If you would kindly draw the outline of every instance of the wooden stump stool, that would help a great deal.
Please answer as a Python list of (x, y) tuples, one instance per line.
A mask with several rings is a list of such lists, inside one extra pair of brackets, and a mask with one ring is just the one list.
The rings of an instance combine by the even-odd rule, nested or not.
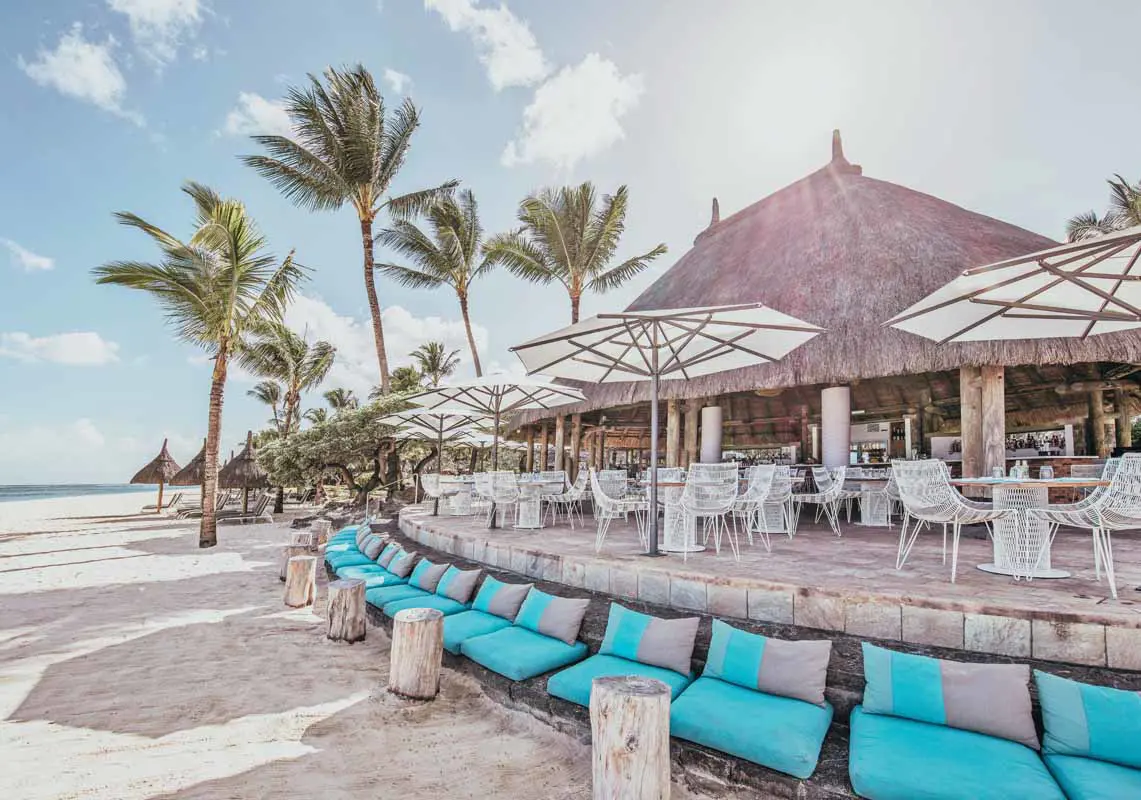
[(390, 656), (391, 661), (388, 690), (397, 695), (413, 699), (432, 699), (438, 694), (443, 645), (443, 613), (437, 609), (423, 608), (412, 608), (400, 611), (395, 615)]
[(669, 688), (661, 681), (633, 676), (609, 676), (594, 679), (589, 703), (592, 737), (593, 800), (625, 800), (632, 797), (641, 800), (668, 800), (670, 792), (669, 718), (671, 697)]
[(301, 546), (307, 549), (312, 549), (314, 545), (314, 532), (307, 530), (292, 531), (291, 538), (291, 545)]
[(343, 579), (330, 582), (328, 586), (328, 600), (327, 605), (328, 621), (327, 638), (351, 643), (364, 640), (366, 636), (365, 595), (365, 581), (360, 579)]
[(319, 519), (314, 521), (311, 527), (314, 536), (313, 543), (313, 547), (318, 547), (326, 543), (331, 532), (331, 521), (326, 519)]
[(316, 570), (317, 557), (305, 555), (295, 555), (289, 559), (287, 566), (286, 583), (284, 601), (287, 606), (297, 608), (312, 605), (315, 600)]
[(287, 576), (287, 570), (290, 559), (295, 556), (307, 555), (308, 549), (303, 545), (293, 544), (283, 545), (280, 573), (280, 580), (284, 582)]

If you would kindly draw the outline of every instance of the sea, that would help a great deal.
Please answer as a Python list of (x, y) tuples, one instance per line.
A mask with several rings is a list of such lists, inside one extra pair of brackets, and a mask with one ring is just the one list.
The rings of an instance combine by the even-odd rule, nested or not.
[(15, 501), (36, 500), (86, 496), (131, 493), (154, 493), (158, 486), (121, 484), (49, 484), (29, 485), (0, 485), (0, 503)]

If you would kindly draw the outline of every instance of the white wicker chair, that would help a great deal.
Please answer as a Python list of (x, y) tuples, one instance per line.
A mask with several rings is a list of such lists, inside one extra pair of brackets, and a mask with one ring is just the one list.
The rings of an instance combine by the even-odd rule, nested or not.
[(473, 510), (475, 514), (487, 512), (491, 505), (491, 480), (490, 473), (486, 472), (475, 472), (473, 476)]
[(509, 471), (497, 471), (490, 474), (491, 503), (488, 514), (488, 525), (490, 525), (492, 510), (498, 515), (500, 519), (505, 519), (508, 509), (514, 510), (517, 517), (518, 511), (518, 503), (520, 495), (516, 473)]
[[(715, 552), (719, 553), (722, 533), (727, 536), (735, 559), (739, 561), (740, 554), (735, 522), (731, 531), (727, 521), (732, 515), (733, 507), (738, 495), (738, 469), (735, 463), (716, 464), (692, 464), (689, 469), (685, 485), (679, 503), (679, 511), (685, 519), (688, 531), (691, 521), (694, 528), (698, 519), (702, 520), (704, 541), (708, 542), (711, 532), (714, 540)], [(686, 547), (684, 559), (689, 555)]]
[(768, 503), (774, 484), (777, 469), (776, 465), (756, 465), (747, 469), (744, 474), (748, 482), (745, 491), (736, 498), (732, 510), (735, 526), (738, 520), (743, 523), (749, 544), (753, 545), (753, 533), (755, 529), (767, 552), (771, 552), (771, 542), (767, 525), (763, 511), (763, 506)]
[(790, 537), (797, 526), (804, 505), (812, 504), (817, 506), (817, 521), (822, 512), (836, 536), (840, 536), (839, 519), (839, 508), (845, 497), (844, 483), (847, 467), (840, 467), (833, 470), (822, 467), (813, 467), (812, 471), (817, 491), (813, 492), (793, 493), (791, 497), (792, 509), (792, 518), (790, 528)]
[(580, 522), (583, 522), (581, 503), (588, 487), (588, 475), (586, 470), (580, 470), (574, 483), (562, 493), (547, 497), (547, 508), (550, 512), (552, 524), (557, 523), (558, 512), (562, 511), (567, 519), (572, 530), (574, 529), (574, 514), (577, 512)]
[(595, 552), (600, 552), (611, 522), (620, 517), (625, 519), (632, 511), (635, 515), (637, 531), (643, 548), (648, 550), (648, 541), (645, 526), (648, 510), (648, 502), (642, 498), (634, 499), (617, 498), (609, 495), (598, 474), (591, 469), (590, 481), (593, 498), (595, 519), (597, 523)]
[(441, 484), (441, 476), (437, 473), (422, 473), (420, 476), (420, 484), (423, 494), (423, 501), (425, 505), (438, 501), (443, 505), (443, 500)]

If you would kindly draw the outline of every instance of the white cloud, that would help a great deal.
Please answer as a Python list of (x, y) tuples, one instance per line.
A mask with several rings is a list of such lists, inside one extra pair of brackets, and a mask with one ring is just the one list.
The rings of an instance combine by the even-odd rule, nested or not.
[[(302, 295), (297, 297), (287, 310), (286, 321), (296, 331), (306, 330), (310, 340), (327, 340), (337, 348), (336, 360), (322, 388), (346, 387), (364, 398), (379, 381), (376, 354), (370, 321), (339, 314), (321, 299)], [(411, 363), (409, 353), (427, 341), (442, 341), (449, 350), (460, 350), (461, 371), (471, 371), (471, 360), (462, 320), (436, 317), (417, 317), (403, 307), (391, 306), (383, 310), (384, 330), (390, 370)], [(487, 352), (488, 331), (482, 326), (473, 324), (473, 335), (481, 356)]]
[(283, 102), (269, 100), (255, 93), (240, 92), (237, 106), (228, 113), (221, 132), (227, 135), (272, 135), (291, 136), (292, 126)]
[(510, 86), (528, 86), (542, 80), (549, 71), (545, 58), (527, 23), (515, 16), (506, 6), (501, 4), (498, 8), (477, 6), (477, 0), (424, 0), (425, 7), (439, 13), (452, 31), (465, 31), (475, 44), (478, 58), (485, 68), (493, 88), (497, 91)]
[(637, 74), (623, 76), (613, 62), (593, 53), (586, 56), (578, 65), (565, 67), (535, 90), (531, 103), (524, 109), (522, 126), (515, 139), (508, 143), (500, 160), (506, 166), (546, 161), (562, 169), (570, 169), (581, 159), (597, 154), (624, 137), (621, 118), (636, 106), (643, 91), (643, 79)]
[(84, 366), (98, 366), (118, 361), (119, 344), (105, 340), (96, 332), (70, 332), (35, 338), (24, 332), (0, 333), (0, 357), (6, 356), (26, 363), (45, 362), (67, 365)]
[(123, 103), (127, 88), (126, 81), (113, 56), (115, 41), (110, 36), (102, 44), (86, 40), (83, 35), (82, 28), (78, 23), (62, 35), (55, 50), (39, 50), (34, 61), (28, 62), (18, 56), (18, 65), (35, 83), (53, 88), (67, 96), (90, 103), (139, 125), (145, 125), (141, 114), (123, 108)]
[(107, 4), (111, 10), (127, 16), (132, 37), (137, 47), (159, 68), (170, 62), (175, 58), (184, 38), (193, 36), (201, 22), (203, 7), (198, 0), (107, 0)]
[(13, 240), (5, 238), (0, 238), (0, 244), (4, 245), (10, 252), (12, 265), (21, 268), (24, 272), (44, 271), (54, 269), (54, 259), (34, 253)]
[(405, 95), (412, 82), (410, 76), (406, 74), (390, 68), (385, 68), (383, 74), (383, 79), (396, 94)]
[(199, 45), (194, 48), (191, 53), (191, 58), (196, 61), (204, 61), (208, 59), (209, 55), (209, 49), (205, 46)]

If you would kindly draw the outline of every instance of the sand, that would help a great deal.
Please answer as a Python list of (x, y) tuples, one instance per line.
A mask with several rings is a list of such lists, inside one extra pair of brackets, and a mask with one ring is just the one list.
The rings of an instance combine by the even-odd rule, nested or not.
[[(196, 526), (151, 516), (124, 520), (116, 515), (139, 510), (141, 495), (122, 495), (21, 504), (19, 528), (0, 526), (0, 747), (0, 797), (24, 800), (182, 798), (205, 800), (308, 798), (590, 798), (590, 748), (520, 712), (508, 710), (485, 697), (473, 679), (444, 670), (441, 698), (427, 704), (398, 700), (384, 691), (390, 640), (382, 630), (370, 627), (365, 643), (333, 643), (324, 638), (323, 586), (315, 609), (291, 611), (283, 606), (276, 558), (278, 546), (289, 539), (287, 524), (222, 527), (217, 548), (198, 550)], [(691, 797), (680, 786), (673, 797)]]

